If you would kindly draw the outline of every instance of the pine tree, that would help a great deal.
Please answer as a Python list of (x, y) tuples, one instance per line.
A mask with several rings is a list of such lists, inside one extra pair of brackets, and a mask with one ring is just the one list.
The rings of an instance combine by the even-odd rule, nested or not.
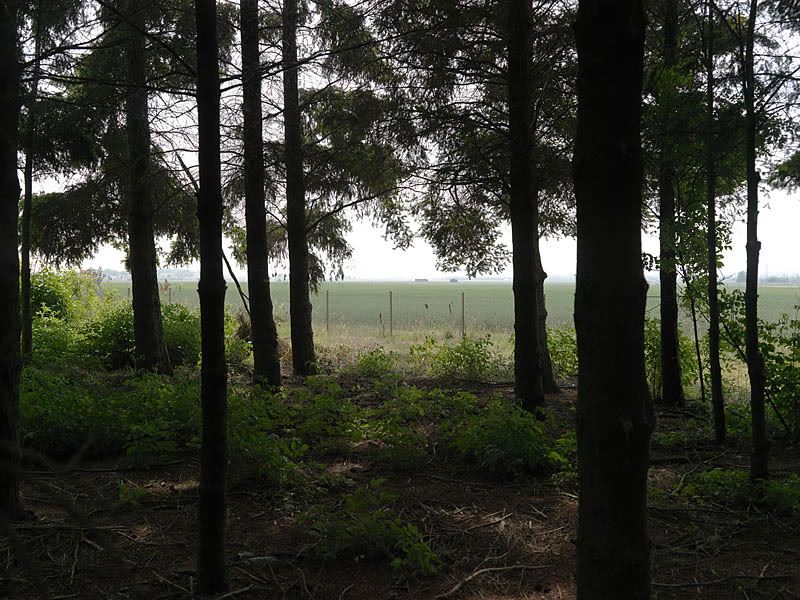
[(200, 231), (200, 254), (201, 272), (199, 286), (201, 318), (201, 390), (202, 424), (201, 465), (198, 507), (198, 564), (197, 568), (199, 591), (204, 594), (217, 594), (227, 591), (228, 583), (225, 555), (226, 525), (226, 491), (228, 456), (227, 429), (227, 372), (224, 329), (226, 284), (223, 275), (222, 224), (223, 208), (221, 187), (220, 130), (220, 90), (216, 0), (196, 0), (197, 50), (197, 92), (200, 186), (198, 196), (198, 216)]
[(578, 117), (574, 161), (574, 174), (577, 203), (577, 274), (575, 312), (579, 365), (577, 421), (579, 479), (577, 582), (578, 600), (646, 600), (650, 595), (650, 543), (647, 533), (647, 480), (649, 445), (654, 419), (644, 371), (644, 316), (647, 286), (642, 273), (641, 242), (643, 169), (641, 143), (641, 113), (645, 16), (641, 0), (580, 0), (575, 29), (578, 53)]

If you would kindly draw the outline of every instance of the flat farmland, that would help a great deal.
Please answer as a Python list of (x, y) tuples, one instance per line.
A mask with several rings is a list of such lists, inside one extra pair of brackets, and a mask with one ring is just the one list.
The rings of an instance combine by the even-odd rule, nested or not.
[[(322, 334), (326, 327), (326, 297), (331, 333), (348, 331), (381, 336), (389, 333), (390, 321), (389, 293), (392, 292), (392, 325), (395, 333), (419, 334), (449, 332), (456, 334), (461, 330), (461, 298), (463, 292), (466, 329), (475, 333), (510, 334), (513, 328), (513, 296), (510, 282), (363, 282), (344, 281), (323, 283), (312, 297), (315, 330)], [(546, 288), (548, 323), (550, 327), (572, 327), (575, 283), (547, 283)], [(760, 312), (763, 318), (774, 320), (784, 313), (794, 314), (796, 305), (800, 304), (800, 286), (763, 286), (760, 291)], [(170, 301), (196, 307), (199, 303), (196, 282), (170, 282), (168, 289), (162, 289), (162, 302)], [(271, 285), (276, 318), (283, 330), (288, 321), (288, 283), (281, 281)], [(647, 315), (658, 319), (658, 285), (651, 285), (648, 291)], [(229, 281), (226, 302), (233, 313), (241, 308), (241, 301), (235, 286)], [(130, 285), (127, 281), (104, 284), (107, 289), (113, 289), (123, 299), (128, 297)], [(690, 326), (689, 315), (683, 314), (682, 325), (688, 333)], [(243, 283), (243, 291), (247, 294), (247, 284)]]

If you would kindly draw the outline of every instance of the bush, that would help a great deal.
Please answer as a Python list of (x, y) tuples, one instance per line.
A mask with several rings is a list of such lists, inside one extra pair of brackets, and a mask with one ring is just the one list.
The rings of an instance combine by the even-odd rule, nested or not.
[(80, 384), (54, 372), (33, 366), (23, 369), (20, 385), (20, 414), (23, 446), (58, 457), (64, 457), (76, 453), (89, 442), (89, 453), (98, 455), (120, 453), (124, 448), (125, 433), (121, 423), (120, 411), (113, 399), (100, 396), (97, 385), (90, 379), (84, 378)]
[[(107, 369), (114, 370), (133, 367), (135, 363), (135, 343), (133, 308), (127, 304), (117, 303), (108, 307), (97, 316), (82, 326), (82, 350), (85, 355), (95, 357)], [(200, 317), (197, 311), (178, 304), (163, 305), (162, 312), (163, 338), (172, 366), (195, 366), (199, 359), (201, 346), (200, 333)]]
[(229, 398), (229, 440), (231, 463), (231, 479), (257, 478), (278, 484), (296, 481), (299, 471), (298, 461), (305, 453), (309, 447), (294, 437), (280, 435), (288, 414), (278, 398), (260, 389), (244, 395), (234, 394)]
[(433, 338), (428, 337), (423, 344), (415, 345), (410, 348), (411, 359), (417, 368), (434, 377), (464, 379), (478, 381), (508, 377), (512, 369), (495, 350), (490, 338), (475, 338), (465, 337), (458, 344), (451, 346), (440, 344)]
[(31, 357), (33, 364), (51, 368), (73, 366), (79, 364), (86, 366), (86, 355), (78, 349), (81, 337), (77, 326), (58, 317), (44, 309), (32, 322), (32, 333), (33, 351)]
[[(661, 398), (662, 384), (660, 326), (660, 321), (655, 319), (646, 319), (644, 332), (645, 352), (645, 362), (646, 376), (652, 398)], [(693, 341), (685, 335), (679, 331), (679, 359), (681, 370), (681, 382), (684, 389), (699, 380), (696, 354)]]
[(747, 507), (751, 505), (756, 505), (768, 510), (787, 515), (800, 515), (800, 476), (793, 474), (783, 481), (773, 479), (767, 480), (751, 481), (747, 472), (739, 470), (714, 469), (694, 475), (689, 483), (681, 490), (681, 494), (702, 502), (711, 502), (731, 506)]
[(429, 576), (437, 574), (441, 567), (441, 561), (424, 540), (418, 528), (400, 519), (390, 508), (397, 495), (378, 489), (383, 480), (373, 480), (369, 485), (346, 496), (342, 508), (337, 511), (316, 509), (303, 515), (299, 522), (308, 524), (320, 534), (320, 541), (311, 549), (322, 558), (351, 557), (357, 559), (387, 558), (392, 568), (413, 575)]
[[(132, 464), (146, 465), (182, 450), (200, 448), (201, 420), (199, 380), (195, 372), (181, 371), (175, 378), (154, 374), (145, 374), (117, 382), (113, 391), (108, 380), (83, 378), (80, 382), (34, 367), (27, 367), (23, 373), (21, 385), (21, 422), (24, 446), (58, 457), (70, 456), (88, 445), (88, 454), (93, 456), (126, 455)], [(295, 438), (285, 435), (284, 426), (289, 413), (277, 398), (259, 391), (248, 395), (233, 394), (229, 395), (229, 432), (231, 475), (233, 479), (256, 477), (279, 483), (290, 482), (297, 472), (297, 461), (308, 448)]]
[(574, 329), (560, 328), (555, 329), (548, 329), (547, 335), (548, 349), (550, 354), (554, 375), (559, 378), (574, 377), (578, 376), (578, 359), (576, 333)]
[(126, 304), (117, 304), (108, 308), (95, 318), (85, 324), (82, 330), (83, 338), (81, 344), (84, 354), (98, 359), (106, 369), (116, 370), (133, 366), (135, 354), (135, 343), (133, 319), (133, 314), (131, 306)]
[(321, 442), (333, 443), (334, 447), (338, 443), (348, 443), (362, 439), (364, 414), (360, 408), (349, 400), (342, 397), (342, 390), (338, 383), (324, 376), (308, 377), (304, 387), (294, 391), (295, 411), (293, 418), (297, 435), (303, 440), (309, 443), (313, 442), (319, 447)]
[(495, 398), (483, 409), (474, 414), (466, 414), (446, 421), (443, 425), (443, 435), (449, 446), (464, 456), (477, 461), (482, 468), (499, 475), (518, 475), (524, 473), (535, 475), (550, 474), (566, 463), (555, 449), (543, 423), (533, 415), (501, 398)]
[(199, 359), (201, 350), (200, 327), (200, 317), (198, 311), (179, 304), (167, 304), (162, 307), (162, 315), (164, 340), (172, 366), (182, 365), (191, 366), (196, 365)]
[(392, 373), (395, 367), (396, 357), (394, 353), (388, 352), (382, 347), (378, 346), (358, 355), (354, 365), (348, 370), (356, 375), (367, 378), (377, 378), (384, 377)]
[(44, 312), (63, 320), (70, 321), (87, 317), (91, 311), (100, 304), (100, 291), (97, 284), (97, 279), (89, 274), (78, 273), (74, 271), (57, 272), (47, 270), (31, 274), (31, 307), (34, 315)]

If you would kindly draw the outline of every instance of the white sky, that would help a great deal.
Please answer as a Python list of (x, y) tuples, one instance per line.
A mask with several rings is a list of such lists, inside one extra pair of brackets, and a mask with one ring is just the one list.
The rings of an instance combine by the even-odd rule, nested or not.
[[(410, 249), (403, 251), (393, 249), (392, 244), (383, 239), (381, 232), (366, 222), (356, 223), (348, 237), (354, 249), (353, 258), (346, 263), (345, 274), (348, 278), (379, 280), (407, 280), (417, 278), (441, 278), (454, 275), (438, 271), (432, 249), (422, 241), (417, 241)], [(795, 274), (800, 272), (800, 193), (788, 194), (784, 192), (773, 191), (768, 194), (762, 192), (762, 209), (760, 215), (759, 228), (762, 245), (760, 269), (762, 275)], [(543, 240), (542, 253), (544, 266), (551, 279), (573, 278), (575, 273), (576, 247), (574, 239)], [(745, 269), (746, 262), (744, 221), (733, 227), (733, 248), (725, 257), (724, 275), (729, 275)], [(91, 260), (85, 262), (84, 267), (122, 270), (123, 253), (106, 246)], [(658, 242), (656, 236), (646, 235), (643, 240), (644, 251), (658, 255)], [(510, 246), (510, 231), (505, 231), (504, 242)], [(510, 264), (501, 276), (511, 277)], [(197, 271), (200, 265), (194, 264), (187, 267)]]

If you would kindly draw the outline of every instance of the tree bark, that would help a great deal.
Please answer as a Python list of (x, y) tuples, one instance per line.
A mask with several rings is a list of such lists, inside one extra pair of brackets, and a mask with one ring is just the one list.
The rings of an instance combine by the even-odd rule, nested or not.
[(715, 100), (714, 85), (714, 34), (713, 25), (714, 21), (713, 0), (707, 0), (707, 16), (706, 54), (705, 58), (707, 75), (706, 88), (706, 193), (707, 215), (707, 253), (709, 324), (709, 363), (711, 390), (711, 399), (715, 438), (717, 445), (725, 442), (726, 428), (720, 354), (720, 316), (718, 296), (716, 196), (715, 125), (714, 111)]
[(38, 97), (41, 75), (40, 65), (42, 41), (41, 4), (37, 2), (33, 13), (34, 47), (33, 68), (30, 97), (28, 104), (28, 115), (27, 130), (25, 135), (24, 193), (20, 224), (21, 290), (21, 310), (22, 326), (21, 351), (23, 360), (27, 360), (32, 355), (32, 321), (33, 317), (31, 302), (31, 216), (33, 192), (33, 178), (35, 166), (34, 150), (36, 138), (38, 103)]
[(308, 376), (316, 373), (316, 359), (314, 346), (312, 320), (312, 307), (310, 296), (309, 251), (307, 235), (305, 187), (303, 168), (303, 137), (298, 86), (297, 32), (298, 20), (298, 0), (285, 0), (283, 11), (283, 35), (282, 54), (284, 69), (283, 77), (287, 216), (287, 230), (290, 280), (289, 284), (290, 300), (290, 319), (293, 371), (296, 376)]
[(536, 255), (538, 248), (538, 205), (534, 188), (535, 178), (530, 136), (529, 59), (530, 44), (529, 23), (529, 9), (527, 0), (510, 0), (508, 19), (508, 92), (511, 169), (510, 174), (510, 215), (512, 234), (514, 313), (515, 342), (514, 347), (515, 379), (515, 397), (526, 410), (534, 410), (544, 404), (539, 327), (539, 314), (537, 286), (538, 273)]
[(247, 263), (251, 329), (254, 364), (254, 383), (277, 387), (281, 385), (281, 375), (277, 331), (274, 319), (268, 268), (268, 245), (266, 223), (262, 119), (258, 0), (242, 0), (240, 9), (242, 58), (245, 201), (245, 209), (247, 244)]
[[(680, 406), (684, 404), (684, 392), (682, 387), (678, 328), (679, 322), (676, 257), (676, 207), (674, 153), (675, 140), (672, 129), (672, 94), (668, 93), (661, 100), (663, 114), (659, 168), (659, 231), (660, 253), (660, 333), (662, 388), (662, 402), (670, 406)], [(677, 59), (678, 15), (676, 0), (667, 0), (665, 4), (663, 53), (664, 57), (663, 70), (670, 77)]]
[(157, 272), (157, 255), (154, 230), (154, 206), (151, 187), (150, 132), (148, 109), (146, 41), (144, 33), (146, 28), (145, 7), (141, 0), (128, 0), (127, 7), (129, 28), (126, 44), (127, 74), (128, 91), (125, 104), (126, 128), (130, 168), (127, 192), (128, 216), (128, 264), (131, 275), (132, 299), (134, 325), (136, 368), (166, 372), (171, 371), (163, 336), (163, 329)]
[(758, 276), (760, 245), (758, 238), (758, 225), (759, 201), (758, 190), (760, 176), (756, 168), (756, 151), (757, 117), (755, 110), (754, 48), (755, 24), (757, 16), (758, 0), (750, 0), (750, 11), (746, 33), (743, 72), (743, 87), (745, 103), (747, 194), (747, 261), (745, 303), (746, 330), (745, 335), (746, 355), (751, 392), (750, 402), (751, 412), (752, 449), (750, 464), (750, 478), (755, 479), (766, 479), (768, 475), (768, 465), (769, 443), (766, 425), (765, 402), (765, 378), (764, 361), (759, 347), (758, 330)]
[(227, 429), (227, 369), (225, 357), (224, 314), (226, 284), (223, 275), (222, 221), (223, 213), (220, 168), (220, 92), (216, 0), (195, 0), (196, 13), (198, 85), (197, 90), (199, 145), (200, 189), (198, 195), (198, 209), (201, 272), (199, 286), (201, 317), (201, 389), (202, 423), (201, 470), (199, 490), (198, 564), (197, 568), (199, 591), (205, 594), (216, 594), (228, 590), (225, 554), (226, 524), (226, 487), (228, 456)]
[(545, 286), (544, 286), (547, 275), (543, 268), (541, 257), (539, 242), (537, 237), (535, 249), (536, 274), (537, 278), (536, 286), (537, 290), (538, 314), (538, 325), (539, 345), (542, 361), (542, 376), (543, 392), (552, 394), (559, 393), (560, 389), (555, 379), (552, 362), (548, 346), (547, 319), (548, 313), (546, 309)]
[(19, 382), (21, 365), (20, 344), (21, 325), (19, 296), (18, 223), (18, 209), (20, 190), (17, 172), (17, 153), (20, 92), (19, 66), (17, 62), (17, 22), (18, 4), (16, 0), (0, 0), (0, 514), (13, 518), (19, 511), (18, 481), (16, 472), (20, 462), (19, 431)]
[(577, 273), (575, 315), (579, 363), (577, 423), (580, 492), (577, 547), (577, 583), (579, 600), (644, 600), (650, 597), (650, 544), (647, 531), (647, 478), (650, 436), (655, 422), (644, 369), (644, 318), (646, 290), (641, 257), (641, 214), (643, 170), (641, 144), (641, 99), (645, 18), (641, 0), (580, 0), (575, 28), (578, 53), (578, 115), (573, 169), (577, 204)]

